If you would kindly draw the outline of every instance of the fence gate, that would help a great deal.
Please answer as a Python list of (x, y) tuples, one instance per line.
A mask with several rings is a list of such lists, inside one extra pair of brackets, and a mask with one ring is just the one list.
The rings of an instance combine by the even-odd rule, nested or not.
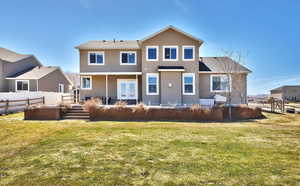
[(271, 103), (271, 112), (275, 112), (279, 110), (280, 112), (284, 112), (285, 110), (285, 104), (284, 100), (280, 100), (272, 98), (270, 101)]

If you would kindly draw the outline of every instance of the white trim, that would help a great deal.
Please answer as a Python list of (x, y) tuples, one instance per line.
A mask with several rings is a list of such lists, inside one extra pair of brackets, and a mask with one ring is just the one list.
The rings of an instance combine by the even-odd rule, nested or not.
[[(146, 61), (158, 61), (159, 57), (159, 46), (146, 46)], [(149, 59), (148, 56), (148, 49), (151, 48), (155, 48), (156, 50), (156, 59)]]
[[(60, 83), (58, 85), (58, 91), (59, 93), (64, 93), (65, 92), (64, 89), (64, 84)], [(62, 92), (60, 90), (62, 86)]]
[[(29, 92), (30, 90), (30, 81), (28, 80), (16, 80), (15, 83), (15, 91), (18, 92)], [(27, 82), (28, 86), (28, 90), (18, 90), (17, 87), (17, 83), (20, 82)]]
[(117, 99), (123, 100), (122, 99), (120, 96), (120, 89), (121, 91), (120, 86), (120, 84), (123, 80), (123, 82), (125, 81), (126, 83), (126, 87), (127, 85), (127, 83), (132, 82), (136, 83), (135, 84), (135, 96), (136, 97), (132, 98), (129, 99), (127, 96), (125, 100), (135, 100), (138, 99), (138, 86), (137, 79), (117, 79)]
[[(146, 76), (146, 94), (149, 95), (159, 95), (159, 74), (157, 73), (147, 73)], [(150, 76), (155, 77), (156, 77), (157, 81), (156, 84), (157, 82), (157, 90), (156, 88), (157, 92), (153, 93), (149, 93), (149, 89), (148, 82), (149, 77), (152, 77)]]
[[(183, 95), (195, 95), (195, 73), (183, 73), (182, 76), (182, 89)], [(191, 93), (186, 93), (185, 90), (184, 84), (185, 86), (184, 79), (186, 77), (192, 77), (193, 81), (193, 92)]]
[[(105, 65), (105, 52), (103, 51), (89, 51), (88, 54), (88, 65), (96, 66), (101, 65)], [(92, 53), (96, 54), (95, 58), (96, 57), (95, 61), (96, 59), (95, 63), (96, 62), (95, 64), (90, 63), (90, 54)], [(103, 63), (101, 64), (97, 63), (97, 54), (102, 55), (103, 55)]]
[(142, 72), (81, 72), (80, 75), (142, 75)]
[(210, 91), (213, 92), (218, 93), (227, 92), (231, 92), (232, 89), (231, 84), (232, 86), (232, 81), (231, 83), (232, 79), (230, 75), (229, 78), (229, 90), (213, 90), (213, 77), (228, 77), (228, 75), (224, 74), (220, 75), (221, 74), (217, 75), (210, 75)]
[[(163, 46), (163, 61), (178, 61), (178, 46), (176, 45), (167, 45)], [(176, 48), (176, 59), (165, 59), (165, 48)], [(170, 50), (170, 54), (171, 56), (171, 52)]]
[[(137, 52), (135, 51), (121, 51), (120, 54), (119, 58), (120, 56), (120, 65), (136, 65), (137, 63)], [(122, 55), (123, 53), (132, 54), (132, 53), (135, 54), (135, 59), (134, 63), (129, 63), (129, 60), (128, 63), (122, 63)]]
[(169, 71), (167, 72), (174, 71), (185, 71), (185, 69), (158, 69), (158, 71)]
[[(195, 59), (195, 46), (191, 45), (183, 45), (182, 48), (182, 60), (185, 61), (194, 61)], [(191, 59), (185, 59), (184, 56), (185, 56), (184, 52), (185, 48), (192, 48), (193, 50), (193, 58)]]
[[(83, 90), (91, 90), (92, 88), (92, 76), (81, 76), (80, 79), (80, 88)], [(86, 88), (82, 87), (83, 85), (83, 78), (90, 78), (90, 88)]]

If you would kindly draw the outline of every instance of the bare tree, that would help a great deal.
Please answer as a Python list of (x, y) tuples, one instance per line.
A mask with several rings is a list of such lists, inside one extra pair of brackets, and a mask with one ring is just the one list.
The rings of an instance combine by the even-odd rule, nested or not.
[[(220, 58), (217, 58), (221, 68), (222, 73), (226, 76), (226, 80), (228, 83), (227, 87), (228, 85), (226, 92), (225, 90), (226, 103), (228, 107), (229, 117), (230, 121), (232, 118), (232, 89), (234, 88), (235, 93), (238, 95), (242, 103), (244, 98), (245, 100), (244, 93), (245, 88), (242, 80), (241, 67), (244, 63), (245, 55), (242, 54), (242, 52), (229, 51), (223, 50), (224, 56)], [(232, 82), (232, 79), (235, 79), (234, 84), (233, 86)]]
[(70, 72), (65, 72), (65, 73), (72, 82), (74, 86), (74, 88), (78, 88), (80, 84), (80, 75), (78, 73)]

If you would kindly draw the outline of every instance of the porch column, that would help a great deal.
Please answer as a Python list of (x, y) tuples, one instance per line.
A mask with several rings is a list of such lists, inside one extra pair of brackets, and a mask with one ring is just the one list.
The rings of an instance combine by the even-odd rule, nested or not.
[(138, 93), (139, 95), (138, 86), (138, 76), (136, 73), (136, 104), (138, 104)]
[(108, 105), (108, 76), (106, 73), (106, 82), (105, 80), (106, 87), (105, 92), (106, 90), (106, 97), (105, 101), (106, 103), (104, 104)]

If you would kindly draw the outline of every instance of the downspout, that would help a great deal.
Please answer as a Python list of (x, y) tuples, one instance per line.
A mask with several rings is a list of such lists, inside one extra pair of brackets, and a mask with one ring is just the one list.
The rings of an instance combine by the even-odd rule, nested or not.
[(38, 79), (36, 81), (37, 85), (35, 86), (37, 86), (36, 90), (38, 93), (39, 90)]

